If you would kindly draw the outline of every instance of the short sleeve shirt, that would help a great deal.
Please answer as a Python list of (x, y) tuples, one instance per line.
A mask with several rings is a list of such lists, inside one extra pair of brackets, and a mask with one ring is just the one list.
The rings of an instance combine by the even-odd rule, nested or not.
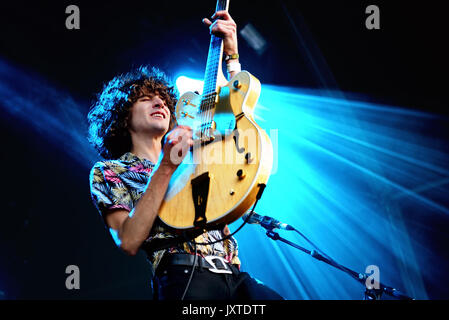
[[(116, 160), (110, 160), (100, 161), (95, 164), (91, 170), (89, 179), (92, 199), (100, 214), (104, 218), (108, 211), (115, 209), (123, 209), (131, 212), (138, 202), (140, 198), (145, 191), (155, 165), (149, 160), (140, 158), (129, 151)], [(228, 239), (211, 245), (205, 245), (197, 246), (199, 253), (204, 256), (209, 255), (221, 256), (230, 263), (240, 265), (240, 261), (238, 257), (238, 244), (234, 236)], [(169, 253), (183, 253), (194, 254), (194, 249), (193, 244), (189, 242), (185, 242), (171, 248), (157, 251), (149, 254), (148, 258), (155, 271), (164, 254)], [(160, 219), (156, 219), (150, 232), (146, 242), (150, 242), (154, 239), (158, 238), (160, 239), (171, 238), (175, 236), (163, 223)], [(212, 242), (223, 238), (223, 231), (216, 230), (212, 230), (202, 234), (195, 238), (195, 242), (199, 243)]]

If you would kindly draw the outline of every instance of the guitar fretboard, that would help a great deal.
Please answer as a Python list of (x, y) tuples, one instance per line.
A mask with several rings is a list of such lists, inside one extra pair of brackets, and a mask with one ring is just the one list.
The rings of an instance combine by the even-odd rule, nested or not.
[(204, 83), (203, 90), (203, 94), (206, 95), (210, 94), (216, 91), (217, 77), (219, 64), (221, 57), (221, 49), (222, 39), (216, 36), (212, 35), (210, 44), (209, 49), (208, 57), (206, 66)]
[[(206, 66), (204, 82), (203, 89), (203, 97), (200, 108), (202, 112), (211, 109), (215, 100), (215, 96), (217, 87), (217, 81), (218, 69), (220, 64), (221, 56), (222, 39), (214, 35), (211, 35), (211, 38), (208, 55)], [(227, 10), (229, 2), (229, 0), (218, 0), (217, 2), (216, 11)], [(211, 98), (213, 95), (213, 99)]]

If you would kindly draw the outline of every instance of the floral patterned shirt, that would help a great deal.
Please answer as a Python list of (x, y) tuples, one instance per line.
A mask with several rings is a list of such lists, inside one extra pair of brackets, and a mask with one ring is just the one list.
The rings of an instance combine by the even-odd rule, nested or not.
[[(106, 160), (95, 163), (90, 173), (90, 186), (92, 199), (96, 207), (103, 218), (108, 211), (114, 209), (123, 209), (130, 212), (136, 205), (142, 195), (145, 191), (150, 177), (155, 165), (149, 160), (140, 158), (130, 152), (123, 154), (118, 160)], [(232, 264), (240, 265), (240, 261), (238, 257), (238, 246), (236, 238), (232, 237), (228, 239), (211, 245), (205, 245), (197, 246), (198, 253), (203, 256), (210, 255), (216, 255), (222, 257)], [(185, 253), (194, 254), (195, 251), (192, 243), (186, 242), (173, 247), (150, 253), (148, 257), (153, 268), (153, 273), (165, 253)], [(160, 219), (156, 219), (151, 230), (146, 242), (150, 242), (154, 239), (159, 238), (171, 238), (175, 236), (163, 223)], [(196, 243), (212, 242), (220, 239), (224, 236), (223, 231), (214, 230), (203, 233), (194, 239)]]

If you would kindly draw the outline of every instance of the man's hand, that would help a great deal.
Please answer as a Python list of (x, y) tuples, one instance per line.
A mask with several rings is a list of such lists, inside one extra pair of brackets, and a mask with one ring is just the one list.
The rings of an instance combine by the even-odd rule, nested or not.
[(219, 37), (223, 38), (224, 50), (225, 55), (238, 54), (237, 35), (237, 26), (236, 24), (227, 11), (223, 10), (221, 11), (217, 11), (211, 18), (216, 20), (212, 23), (209, 19), (205, 18), (203, 19), (203, 23), (209, 27), (211, 34), (215, 35)]
[(189, 151), (190, 147), (193, 147), (192, 130), (189, 126), (179, 125), (174, 129), (166, 135), (163, 150), (163, 156), (160, 165), (170, 169), (174, 171), (179, 165), (185, 157)]

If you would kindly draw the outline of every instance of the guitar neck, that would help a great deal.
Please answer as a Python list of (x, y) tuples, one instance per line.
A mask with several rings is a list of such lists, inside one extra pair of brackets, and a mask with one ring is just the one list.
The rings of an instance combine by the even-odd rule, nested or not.
[[(203, 96), (213, 95), (217, 89), (217, 80), (219, 69), (221, 65), (222, 53), (222, 39), (212, 34), (211, 37), (208, 55), (205, 74), (204, 81), (203, 92)], [(229, 0), (217, 0), (216, 11), (228, 10), (229, 6)]]

